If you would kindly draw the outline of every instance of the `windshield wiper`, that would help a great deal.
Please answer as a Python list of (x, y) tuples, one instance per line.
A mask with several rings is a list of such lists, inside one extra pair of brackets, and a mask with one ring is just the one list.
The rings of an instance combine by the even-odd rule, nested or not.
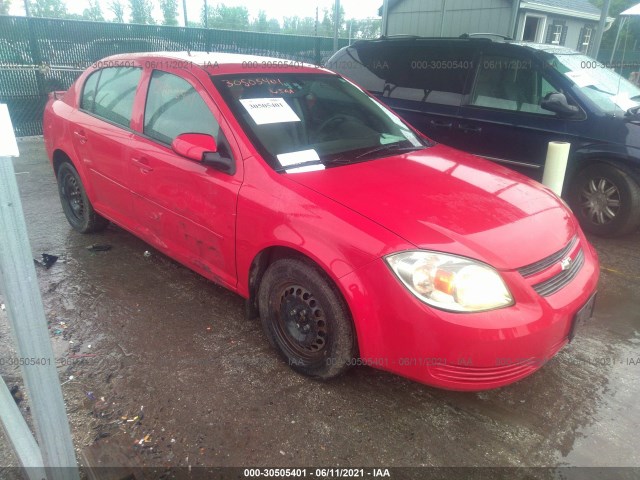
[(636, 117), (635, 120), (638, 120), (638, 114), (640, 110), (640, 105), (638, 105), (628, 109), (625, 113), (625, 116), (630, 117)]
[(402, 152), (416, 151), (428, 148), (430, 145), (413, 146), (405, 147), (401, 147), (396, 143), (377, 146), (364, 152), (354, 156), (347, 153), (341, 154), (331, 159), (324, 160), (326, 164), (349, 165), (347, 164), (356, 163), (365, 157), (376, 153), (385, 151)]
[(425, 145), (417, 146), (404, 147), (400, 147), (398, 143), (393, 144), (381, 145), (366, 151), (354, 157), (354, 159), (359, 159), (376, 153), (389, 151), (398, 152), (404, 152), (421, 150), (427, 147)]

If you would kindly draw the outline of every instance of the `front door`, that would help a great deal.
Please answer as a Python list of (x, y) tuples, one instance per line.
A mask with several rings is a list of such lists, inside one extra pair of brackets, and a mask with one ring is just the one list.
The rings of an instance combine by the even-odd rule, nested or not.
[(456, 137), (451, 145), (469, 152), (507, 165), (540, 180), (546, 156), (547, 146), (550, 141), (567, 141), (567, 121), (548, 111), (541, 108), (540, 103), (547, 93), (561, 91), (545, 77), (541, 68), (532, 59), (522, 56), (504, 55), (483, 55), (479, 63), (474, 84), (465, 104), (460, 108), (460, 120), (455, 124)]
[[(235, 288), (235, 225), (237, 197), (242, 179), (242, 162), (236, 146), (229, 141), (229, 131), (212, 99), (203, 90), (198, 81), (183, 70), (179, 72), (154, 70), (147, 73), (148, 88), (140, 132), (133, 137), (131, 159), (134, 205), (141, 235), (158, 248), (210, 279)], [(204, 133), (214, 136), (221, 152), (224, 148), (236, 161), (236, 174), (228, 175), (203, 164), (177, 155), (171, 148), (172, 141), (181, 133)]]

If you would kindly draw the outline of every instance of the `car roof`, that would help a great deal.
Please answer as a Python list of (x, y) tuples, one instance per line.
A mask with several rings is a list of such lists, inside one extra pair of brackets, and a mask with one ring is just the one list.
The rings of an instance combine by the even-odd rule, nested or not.
[(544, 44), (528, 42), (508, 42), (512, 45), (526, 47), (530, 48), (534, 50), (541, 51), (552, 54), (556, 55), (566, 55), (581, 54), (581, 53), (567, 47), (557, 45), (549, 44)]
[(160, 52), (144, 52), (120, 54), (107, 57), (102, 60), (149, 60), (147, 61), (174, 60), (200, 66), (206, 69), (215, 66), (223, 67), (226, 66), (241, 66), (248, 71), (255, 70), (277, 71), (283, 69), (300, 71), (307, 70), (321, 71), (327, 73), (330, 71), (315, 65), (294, 60), (272, 57), (230, 53), (214, 52), (194, 52), (184, 51), (180, 52), (168, 51)]
[(556, 45), (525, 42), (518, 42), (510, 40), (504, 40), (496, 41), (491, 38), (487, 38), (492, 34), (484, 34), (484, 37), (478, 36), (477, 37), (464, 35), (457, 37), (431, 37), (409, 36), (401, 35), (368, 40), (360, 40), (350, 45), (357, 48), (359, 45), (381, 43), (391, 43), (403, 45), (419, 45), (422, 43), (435, 43), (478, 44), (484, 44), (509, 45), (522, 48), (527, 48), (536, 51), (552, 54), (565, 55), (578, 54), (580, 53), (566, 47)]

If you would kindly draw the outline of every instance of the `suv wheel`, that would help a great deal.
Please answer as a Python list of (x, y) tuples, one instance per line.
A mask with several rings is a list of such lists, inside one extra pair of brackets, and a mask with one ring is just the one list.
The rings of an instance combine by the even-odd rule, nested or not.
[(569, 202), (582, 227), (586, 231), (597, 235), (609, 237), (624, 235), (637, 229), (640, 224), (640, 188), (634, 179), (626, 172), (609, 164), (598, 163), (590, 165), (578, 172), (570, 186), (569, 195)]

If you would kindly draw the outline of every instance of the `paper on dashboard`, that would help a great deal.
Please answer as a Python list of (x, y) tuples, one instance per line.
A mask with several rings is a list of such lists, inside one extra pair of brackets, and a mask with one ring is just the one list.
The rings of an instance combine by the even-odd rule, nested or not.
[(256, 98), (252, 99), (243, 99), (239, 100), (257, 125), (277, 123), (296, 122), (301, 121), (293, 110), (286, 102), (283, 98)]

